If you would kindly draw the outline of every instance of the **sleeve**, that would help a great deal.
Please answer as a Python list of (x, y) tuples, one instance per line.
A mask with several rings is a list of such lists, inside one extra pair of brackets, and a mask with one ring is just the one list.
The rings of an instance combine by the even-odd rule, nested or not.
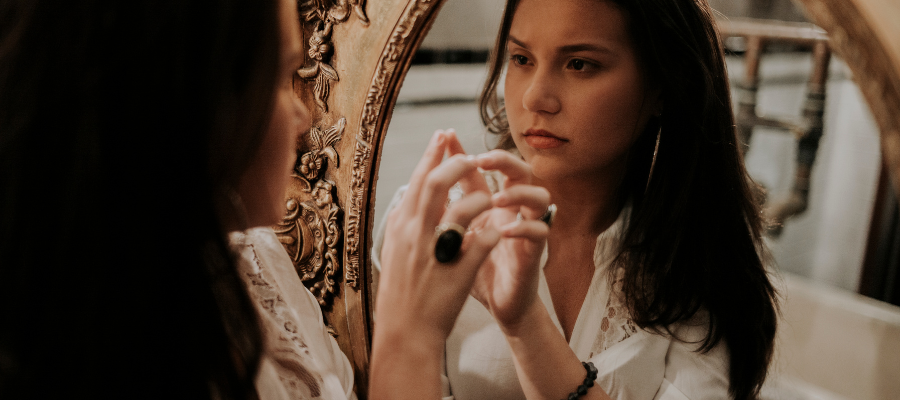
[[(317, 343), (325, 343), (331, 350), (325, 353), (329, 356), (328, 364), (332, 365), (334, 369), (333, 373), (339, 381), (346, 398), (350, 400), (356, 400), (357, 397), (354, 391), (354, 372), (349, 360), (340, 348), (336, 340), (329, 331), (320, 310), (317, 309), (319, 318), (318, 329), (319, 338), (317, 338)], [(318, 305), (317, 300), (307, 289), (306, 293), (314, 306)]]
[(729, 398), (729, 358), (724, 341), (720, 341), (717, 345), (708, 352), (704, 353), (698, 351), (706, 334), (706, 324), (698, 324), (682, 323), (674, 332), (681, 340), (672, 339), (666, 357), (665, 377), (657, 395), (653, 400), (708, 400)]
[(716, 400), (729, 398), (728, 361), (727, 350), (722, 342), (707, 353), (696, 352), (706, 333), (705, 325), (679, 324), (674, 331), (678, 339), (642, 331), (590, 358), (599, 371), (596, 382), (615, 400)]
[(278, 379), (266, 383), (280, 385), (293, 398), (308, 396), (330, 399), (355, 399), (353, 370), (349, 360), (329, 332), (317, 299), (300, 280), (291, 260), (271, 228), (261, 227), (246, 231), (242, 255), (243, 265), (256, 266), (242, 275), (249, 280), (250, 293), (258, 293), (256, 303), (269, 341), (265, 354)]
[(599, 353), (590, 358), (598, 370), (597, 384), (607, 392), (612, 400), (654, 400), (665, 377), (666, 363), (666, 354), (671, 341), (666, 337), (644, 331), (639, 332)]
[(387, 218), (388, 214), (399, 205), (403, 195), (407, 189), (409, 185), (402, 185), (395, 193), (379, 224), (376, 228), (373, 234), (373, 246), (370, 253), (371, 255), (373, 283), (372, 287), (373, 299), (377, 294), (378, 284), (382, 267), (380, 259), (380, 254), (383, 247), (386, 228)]

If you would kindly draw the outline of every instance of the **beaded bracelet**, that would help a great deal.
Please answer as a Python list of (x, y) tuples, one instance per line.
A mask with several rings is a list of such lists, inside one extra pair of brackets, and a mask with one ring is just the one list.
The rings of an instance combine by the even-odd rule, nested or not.
[(582, 384), (578, 386), (576, 390), (568, 395), (567, 399), (562, 400), (575, 400), (580, 397), (585, 395), (590, 387), (594, 386), (594, 382), (598, 375), (598, 371), (592, 362), (582, 362), (583, 366), (587, 372), (587, 375)]

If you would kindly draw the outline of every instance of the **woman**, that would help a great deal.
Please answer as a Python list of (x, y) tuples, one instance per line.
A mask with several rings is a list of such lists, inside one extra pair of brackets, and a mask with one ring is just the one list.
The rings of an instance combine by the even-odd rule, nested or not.
[[(347, 362), (330, 337), (311, 337), (300, 364), (279, 356), (281, 332), (272, 330), (271, 317), (262, 313), (254, 273), (260, 265), (245, 252), (248, 241), (260, 239), (260, 252), (275, 251), (265, 229), (232, 234), (234, 250), (228, 244), (227, 232), (274, 224), (282, 216), (284, 195), (296, 154), (294, 144), (310, 124), (306, 106), (295, 94), (292, 82), (303, 60), (296, 5), (293, 0), (143, 1), (114, 2), (25, 0), (0, 2), (0, 322), (0, 399), (76, 396), (96, 398), (203, 398), (218, 399), (285, 398), (299, 394), (328, 399), (353, 397), (351, 379), (346, 379)], [(423, 355), (421, 343), (443, 342), (471, 286), (474, 274), (499, 237), (487, 228), (466, 238), (460, 258), (449, 267), (429, 257), (434, 238), (394, 240), (386, 250), (402, 247), (407, 252), (388, 266), (392, 274), (421, 277), (411, 287), (383, 285), (396, 295), (378, 299), (383, 318), (376, 330), (373, 362), (373, 394), (439, 392), (438, 369), (411, 369), (391, 362)], [(413, 181), (417, 210), (398, 213), (394, 223), (432, 227), (443, 219), (463, 223), (491, 206), (485, 195), (443, 212), (448, 187), (475, 168), (475, 162), (459, 156), (439, 166), (446, 143), (439, 134)], [(297, 317), (298, 332), (323, 332), (319, 308), (303, 306), (303, 293), (295, 293), (300, 299), (277, 310)], [(306, 387), (296, 390), (277, 368), (292, 369)], [(301, 287), (295, 275), (272, 280), (273, 287)], [(455, 302), (427, 302), (436, 289)], [(282, 252), (264, 260), (278, 263), (287, 258)], [(402, 344), (383, 342), (386, 337), (403, 339)], [(386, 370), (394, 380), (374, 378)], [(426, 355), (440, 361), (440, 348)]]
[[(703, 0), (508, 0), (481, 103), (483, 121), (499, 139), (498, 148), (521, 154), (494, 151), (478, 158), (479, 167), (517, 177), (494, 196), (494, 210), (473, 223), (475, 227), (505, 225), (515, 220), (517, 209), (503, 210), (507, 202), (536, 187), (545, 188), (558, 210), (543, 253), (533, 242), (502, 240), (480, 272), (473, 292), (445, 346), (448, 383), (444, 394), (463, 399), (490, 397), (494, 399), (533, 398), (694, 399), (755, 398), (765, 378), (772, 353), (776, 322), (776, 296), (766, 270), (759, 209), (736, 142), (726, 72), (711, 10)], [(595, 364), (598, 387), (589, 388), (591, 372), (581, 361)], [(498, 79), (506, 68), (504, 102), (497, 97)], [(527, 220), (541, 213), (523, 212)]]

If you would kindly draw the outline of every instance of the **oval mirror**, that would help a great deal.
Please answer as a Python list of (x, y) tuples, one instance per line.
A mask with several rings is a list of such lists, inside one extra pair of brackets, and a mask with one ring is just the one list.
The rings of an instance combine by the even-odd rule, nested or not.
[[(720, 26), (732, 52), (728, 61), (737, 113), (754, 111), (748, 137), (747, 163), (751, 173), (769, 189), (769, 205), (783, 204), (784, 228), (769, 239), (779, 265), (790, 271), (785, 279), (786, 303), (778, 366), (791, 381), (839, 398), (885, 399), (900, 396), (900, 383), (888, 377), (900, 374), (900, 309), (847, 294), (884, 275), (877, 263), (878, 242), (897, 237), (878, 233), (886, 214), (878, 208), (896, 209), (892, 188), (900, 187), (900, 40), (900, 0), (802, 0), (792, 6), (788, 1), (759, 0), (709, 2), (722, 13)], [(298, 145), (298, 158), (284, 220), (276, 229), (300, 276), (321, 303), (327, 325), (354, 366), (358, 397), (365, 398), (372, 313), (372, 270), (369, 258), (373, 230), (397, 187), (406, 182), (431, 133), (438, 128), (455, 128), (470, 154), (486, 150), (476, 102), (486, 71), (484, 64), (502, 14), (503, 1), (446, 0), (300, 0), (298, 4), (308, 58), (294, 85), (313, 113), (314, 122), (308, 139)], [(800, 153), (809, 149), (796, 143), (810, 137), (817, 138), (810, 170), (804, 171)], [(861, 350), (841, 340), (842, 333), (879, 343)], [(826, 82), (825, 100), (810, 94), (814, 82)], [(843, 368), (815, 368), (848, 353)], [(870, 329), (851, 326), (842, 330), (825, 324), (869, 323)], [(808, 196), (801, 205), (789, 197), (805, 190)], [(762, 49), (759, 65), (752, 60), (753, 48)], [(809, 334), (816, 329), (834, 333), (826, 337)], [(784, 109), (792, 109), (793, 117), (777, 118)], [(815, 112), (825, 112), (816, 127)], [(853, 226), (836, 233), (832, 227)], [(868, 377), (828, 375), (841, 373)], [(837, 350), (822, 352), (823, 345)], [(833, 183), (842, 179), (849, 187)]]

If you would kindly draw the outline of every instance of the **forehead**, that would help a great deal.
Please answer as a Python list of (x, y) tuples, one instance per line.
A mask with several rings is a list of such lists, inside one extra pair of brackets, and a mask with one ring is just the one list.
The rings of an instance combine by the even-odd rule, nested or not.
[(559, 46), (575, 43), (601, 43), (608, 47), (628, 46), (630, 42), (627, 26), (627, 15), (613, 2), (605, 0), (522, 0), (516, 9), (510, 29), (510, 35), (528, 44)]

